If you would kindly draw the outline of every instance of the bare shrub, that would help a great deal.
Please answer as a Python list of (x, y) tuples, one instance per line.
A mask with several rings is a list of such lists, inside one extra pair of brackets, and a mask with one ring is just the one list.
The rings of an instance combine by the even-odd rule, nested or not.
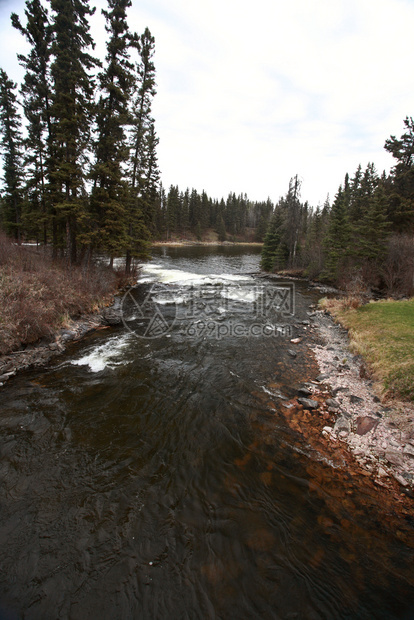
[(382, 268), (382, 274), (386, 289), (388, 295), (411, 296), (414, 294), (414, 236), (407, 234), (400, 234), (391, 236), (388, 245), (388, 252)]
[(33, 343), (42, 338), (48, 338), (60, 327), (65, 316), (76, 317), (89, 312), (96, 311), (99, 305), (109, 302), (117, 285), (117, 276), (110, 268), (92, 265), (87, 269), (76, 267), (67, 268), (64, 262), (54, 263), (46, 253), (36, 248), (16, 246), (0, 232), (0, 354), (4, 354), (23, 344)]
[(343, 273), (339, 284), (341, 289), (344, 290), (346, 295), (343, 302), (349, 308), (356, 308), (367, 303), (372, 297), (371, 288), (367, 285), (362, 269), (354, 269)]

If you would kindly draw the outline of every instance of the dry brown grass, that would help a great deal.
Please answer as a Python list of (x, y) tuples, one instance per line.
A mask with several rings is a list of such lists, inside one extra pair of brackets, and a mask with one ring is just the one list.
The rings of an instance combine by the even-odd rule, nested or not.
[(0, 233), (0, 354), (5, 354), (26, 344), (34, 343), (40, 339), (50, 337), (69, 317), (74, 318), (97, 310), (98, 306), (108, 302), (118, 283), (117, 274), (108, 268), (94, 266), (88, 269), (76, 268), (67, 269), (64, 263), (53, 263), (50, 257), (44, 250), (33, 247), (17, 247), (2, 233)]

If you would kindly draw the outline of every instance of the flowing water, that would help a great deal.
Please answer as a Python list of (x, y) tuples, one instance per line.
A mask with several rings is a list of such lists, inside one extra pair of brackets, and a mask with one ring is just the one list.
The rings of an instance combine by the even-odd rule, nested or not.
[(74, 346), (46, 370), (21, 374), (2, 389), (0, 408), (0, 619), (9, 619), (263, 619), (385, 619), (414, 617), (413, 546), (406, 537), (413, 525), (408, 518), (406, 531), (395, 530), (374, 506), (376, 499), (352, 485), (346, 471), (310, 451), (299, 435), (287, 427), (278, 411), (283, 398), (294, 396), (302, 381), (314, 378), (318, 371), (304, 353), (294, 361), (287, 350), (317, 295), (302, 284), (275, 287), (256, 275), (260, 254), (250, 248), (159, 248), (141, 274), (139, 286), (124, 298), (125, 326), (98, 332)]

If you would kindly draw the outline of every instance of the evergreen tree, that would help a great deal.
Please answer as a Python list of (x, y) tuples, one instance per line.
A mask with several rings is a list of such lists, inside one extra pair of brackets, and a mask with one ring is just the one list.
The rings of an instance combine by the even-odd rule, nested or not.
[(143, 212), (145, 225), (151, 235), (155, 232), (155, 214), (160, 177), (158, 165), (157, 150), (159, 139), (156, 134), (154, 125), (154, 121), (151, 117), (148, 129), (146, 133), (144, 145), (145, 159), (145, 164), (141, 181), (141, 195)]
[(224, 219), (222, 215), (220, 215), (217, 228), (218, 238), (219, 241), (222, 242), (226, 241), (226, 231)]
[(283, 202), (283, 207), (286, 212), (286, 223), (284, 233), (284, 241), (288, 249), (289, 255), (289, 266), (292, 267), (295, 265), (296, 258), (302, 223), (302, 206), (300, 202), (300, 188), (301, 184), (297, 175), (290, 180), (288, 192)]
[(189, 219), (191, 231), (195, 232), (197, 225), (201, 218), (201, 198), (195, 189), (193, 188), (190, 195), (189, 208)]
[(44, 244), (47, 244), (48, 228), (52, 208), (48, 204), (47, 195), (48, 143), (50, 147), (51, 129), (50, 106), (51, 105), (50, 78), (49, 74), (50, 68), (51, 44), (53, 36), (49, 23), (47, 10), (41, 5), (40, 0), (27, 0), (25, 9), (26, 21), (27, 26), (23, 27), (17, 14), (11, 14), (12, 25), (23, 34), (31, 46), (30, 53), (26, 56), (18, 54), (18, 60), (25, 69), (25, 75), (21, 90), (23, 97), (23, 106), (25, 115), (28, 122), (27, 129), (27, 137), (24, 142), (25, 150), (24, 162), (26, 177), (26, 191), (28, 199), (27, 211), (23, 215), (25, 228), (37, 237), (41, 236)]
[(412, 117), (406, 117), (404, 123), (406, 130), (398, 140), (394, 135), (385, 141), (385, 149), (390, 152), (397, 162), (392, 170), (388, 185), (389, 208), (388, 209), (390, 219), (393, 225), (393, 229), (398, 232), (414, 232), (414, 122)]
[[(153, 60), (155, 40), (147, 27), (140, 37), (137, 46), (140, 58), (136, 66), (137, 76), (137, 86), (131, 116), (131, 124), (132, 128), (131, 137), (131, 179), (127, 214), (128, 236), (129, 242), (126, 258), (126, 269), (128, 273), (132, 256), (145, 256), (148, 251), (150, 233), (149, 232), (153, 225), (156, 196), (154, 190), (158, 181), (158, 170), (156, 158), (156, 147), (158, 142), (154, 128), (154, 122), (151, 116), (152, 100), (156, 93), (155, 84), (155, 68)], [(146, 193), (146, 201), (144, 198), (146, 182), (150, 184), (152, 189)], [(152, 170), (148, 176), (150, 166)]]
[(345, 266), (348, 252), (350, 239), (349, 216), (348, 216), (350, 196), (349, 176), (346, 173), (344, 186), (340, 186), (337, 194), (333, 202), (326, 234), (324, 238), (324, 246), (326, 253), (325, 266), (320, 278), (333, 282), (337, 282)]
[(177, 229), (177, 222), (181, 208), (181, 201), (180, 194), (178, 186), (171, 185), (169, 191), (167, 199), (166, 208), (167, 240), (171, 237), (171, 234), (175, 233)]
[(283, 237), (285, 229), (285, 220), (283, 208), (282, 209), (280, 203), (276, 208), (271, 220), (265, 237), (261, 255), (261, 267), (266, 271), (281, 270), (286, 266), (286, 262), (289, 252), (287, 247), (283, 240)]
[(128, 187), (124, 176), (123, 167), (128, 160), (129, 153), (125, 128), (129, 122), (129, 103), (134, 84), (133, 64), (129, 61), (129, 50), (132, 45), (136, 45), (136, 40), (128, 30), (126, 11), (131, 5), (131, 0), (108, 0), (108, 10), (101, 10), (106, 19), (106, 31), (110, 35), (107, 45), (106, 66), (98, 76), (101, 94), (97, 107), (96, 119), (98, 134), (95, 148), (96, 158), (91, 174), (94, 183), (91, 198), (91, 205), (95, 226), (92, 242), (112, 257), (123, 254), (128, 244), (127, 217)]
[(263, 242), (269, 222), (271, 216), (273, 212), (274, 206), (269, 197), (265, 203), (260, 203), (256, 206), (258, 206), (258, 217), (257, 215), (258, 222), (256, 230), (256, 242)]
[(365, 261), (373, 262), (379, 267), (386, 254), (386, 244), (389, 234), (390, 228), (390, 224), (387, 217), (387, 199), (385, 195), (384, 187), (380, 185), (370, 200), (361, 222), (361, 231), (359, 243), (359, 256)]
[(318, 206), (315, 212), (310, 215), (309, 220), (309, 224), (307, 229), (304, 255), (306, 269), (306, 273), (309, 277), (313, 278), (319, 275), (323, 269), (325, 256), (325, 250), (323, 241), (326, 233), (327, 224), (329, 216), (329, 199), (327, 199), (322, 209)]
[(89, 224), (88, 207), (84, 185), (93, 107), (94, 84), (90, 72), (98, 63), (86, 50), (94, 45), (89, 29), (88, 17), (93, 15), (95, 9), (90, 10), (88, 0), (50, 0), (54, 16), (53, 27), (55, 38), (52, 47), (54, 59), (51, 69), (53, 81), (53, 101), (51, 109), (53, 155), (50, 162), (50, 172), (52, 195), (59, 220), (65, 228), (67, 255), (70, 263), (76, 262), (78, 235), (84, 225)]
[(21, 239), (21, 215), (23, 198), (22, 193), (22, 150), (21, 123), (17, 108), (17, 97), (15, 92), (17, 85), (10, 80), (4, 70), (0, 68), (0, 124), (2, 131), (2, 138), (1, 143), (3, 154), (4, 183), (5, 187), (3, 198), (1, 218), (6, 231), (14, 236), (19, 243)]

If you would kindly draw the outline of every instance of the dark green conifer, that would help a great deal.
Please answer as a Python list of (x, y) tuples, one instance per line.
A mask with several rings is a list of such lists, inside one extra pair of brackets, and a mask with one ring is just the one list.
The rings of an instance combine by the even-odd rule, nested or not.
[(91, 10), (87, 0), (50, 0), (53, 13), (53, 28), (55, 37), (52, 47), (54, 59), (51, 69), (53, 84), (53, 100), (51, 109), (53, 153), (50, 162), (50, 174), (52, 195), (58, 218), (65, 231), (67, 256), (70, 263), (76, 262), (78, 237), (84, 228), (90, 225), (85, 184), (88, 148), (90, 143), (91, 121), (93, 106), (94, 82), (90, 72), (99, 63), (86, 51), (94, 45), (89, 29), (88, 18), (93, 14), (95, 9)]
[(400, 233), (414, 232), (414, 122), (412, 117), (406, 117), (404, 123), (406, 130), (398, 140), (394, 135), (385, 141), (385, 148), (394, 158), (397, 162), (393, 168), (387, 186), (387, 191), (389, 202), (388, 210), (390, 222), (392, 222), (393, 230)]
[(94, 225), (91, 241), (94, 246), (110, 255), (111, 259), (115, 256), (123, 255), (129, 246), (128, 228), (127, 223), (128, 185), (124, 175), (124, 169), (129, 156), (129, 151), (127, 143), (126, 128), (130, 121), (129, 104), (134, 85), (133, 65), (130, 59), (130, 48), (138, 43), (136, 38), (131, 35), (128, 28), (126, 11), (131, 5), (131, 0), (108, 0), (108, 10), (101, 10), (106, 19), (106, 30), (109, 36), (104, 70), (98, 74), (100, 96), (96, 111), (97, 137), (95, 145), (95, 161), (91, 173), (93, 184), (91, 199), (91, 207)]
[(24, 142), (25, 150), (24, 161), (26, 180), (27, 207), (23, 215), (24, 225), (28, 233), (42, 239), (45, 245), (48, 239), (48, 228), (53, 216), (52, 206), (48, 202), (48, 167), (49, 157), (48, 148), (51, 144), (51, 128), (50, 107), (51, 103), (50, 80), (50, 68), (51, 46), (53, 35), (49, 22), (47, 10), (43, 7), (39, 0), (27, 0), (25, 9), (26, 25), (22, 26), (18, 15), (13, 13), (11, 17), (12, 25), (24, 35), (31, 47), (29, 55), (18, 54), (19, 63), (25, 68), (24, 80), (20, 90), (23, 96), (23, 107), (27, 122), (27, 136)]
[(0, 126), (2, 131), (1, 144), (3, 153), (4, 187), (1, 209), (1, 219), (6, 232), (12, 235), (20, 244), (21, 236), (21, 216), (23, 199), (22, 190), (23, 175), (22, 170), (22, 147), (21, 122), (17, 107), (17, 97), (15, 91), (18, 85), (10, 80), (4, 70), (0, 68)]
[(340, 186), (337, 194), (331, 208), (328, 226), (324, 241), (324, 246), (326, 253), (325, 266), (320, 278), (336, 283), (341, 274), (345, 266), (350, 244), (349, 209), (350, 194), (349, 177), (346, 173), (344, 186)]
[(131, 113), (131, 165), (129, 196), (127, 208), (128, 243), (126, 260), (127, 273), (133, 256), (143, 256), (148, 253), (150, 230), (153, 226), (156, 201), (156, 196), (153, 190), (157, 183), (158, 170), (156, 156), (156, 147), (158, 142), (154, 128), (154, 122), (151, 116), (152, 100), (156, 93), (155, 84), (155, 66), (153, 62), (155, 40), (147, 27), (139, 39), (136, 46), (139, 53), (139, 60), (136, 64), (136, 88)]
[(277, 205), (274, 213), (272, 217), (265, 237), (261, 255), (261, 267), (266, 271), (277, 271), (285, 268), (289, 251), (283, 239), (285, 228), (285, 215), (280, 205)]

